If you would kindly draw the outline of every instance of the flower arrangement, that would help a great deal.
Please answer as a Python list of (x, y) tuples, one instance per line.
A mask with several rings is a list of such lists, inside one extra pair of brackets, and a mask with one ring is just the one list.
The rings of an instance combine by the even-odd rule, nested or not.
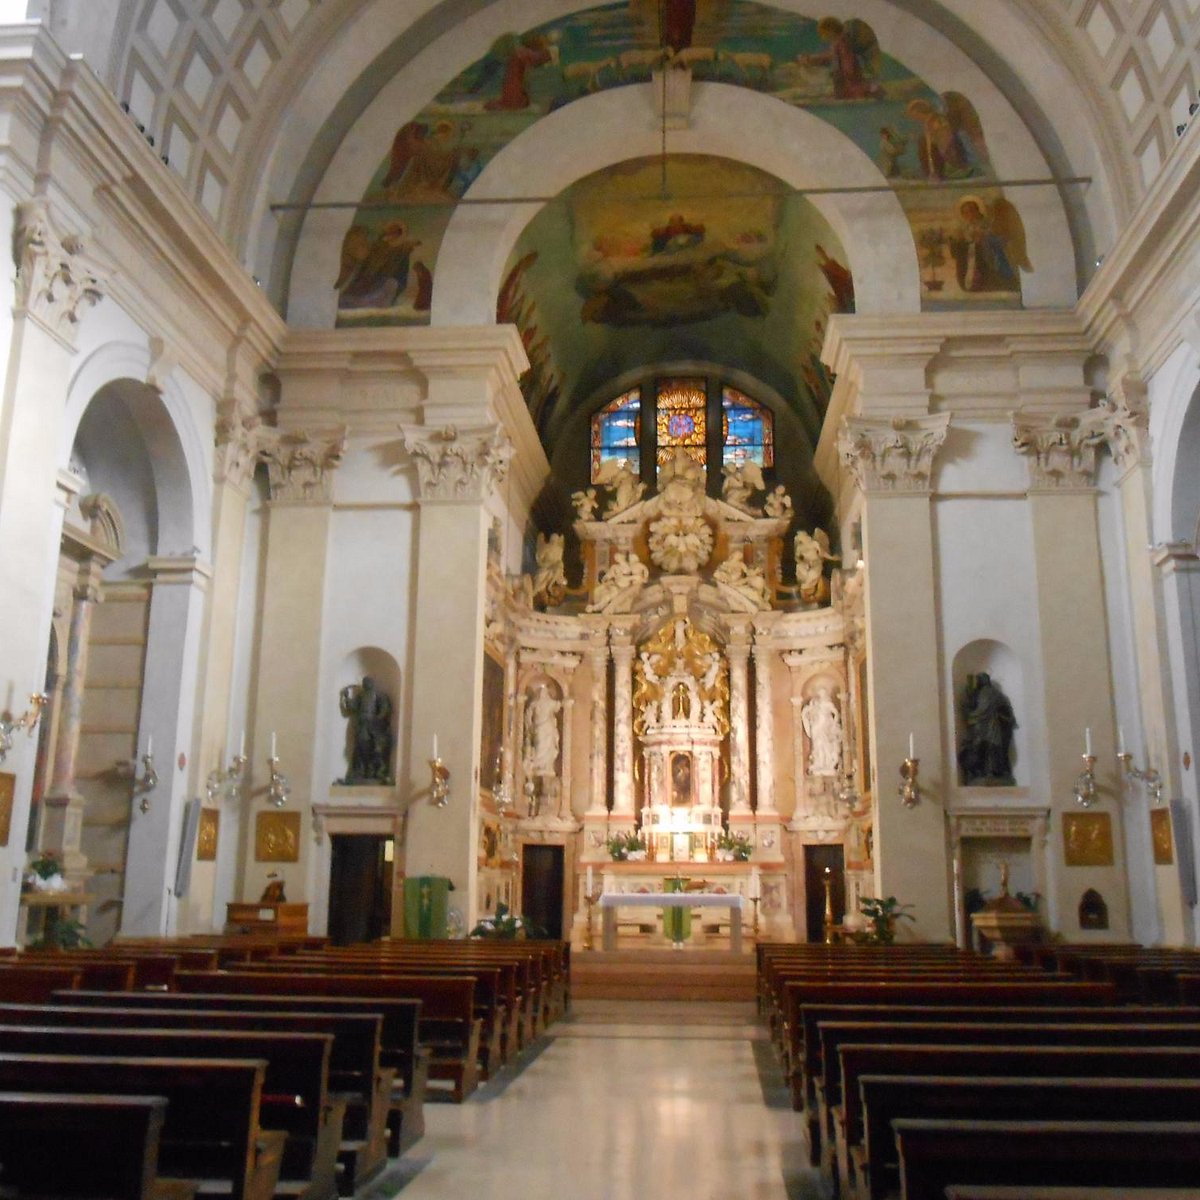
[(615, 834), (606, 839), (606, 849), (614, 861), (644, 861), (648, 852), (638, 833), (632, 831), (625, 833)]
[(512, 914), (504, 903), (499, 902), (493, 916), (481, 919), (470, 932), (469, 937), (473, 938), (493, 940), (514, 940), (540, 936), (540, 931), (533, 923), (525, 921), (522, 917)]
[(52, 851), (41, 851), (30, 862), (23, 880), (23, 888), (27, 891), (41, 891), (48, 892), (67, 891), (68, 885), (62, 873), (62, 863)]
[(718, 858), (724, 861), (735, 861), (744, 862), (750, 859), (753, 849), (753, 845), (747, 835), (741, 833), (733, 834), (729, 830), (725, 830), (718, 836), (716, 844)]

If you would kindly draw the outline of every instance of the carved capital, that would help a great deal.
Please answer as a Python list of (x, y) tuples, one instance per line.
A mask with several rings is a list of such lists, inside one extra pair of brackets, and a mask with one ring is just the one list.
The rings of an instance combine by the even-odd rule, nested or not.
[(259, 458), (267, 464), (271, 499), (275, 503), (292, 504), (327, 504), (331, 502), (333, 473), (342, 460), (345, 445), (346, 429), (342, 428), (313, 436), (304, 430), (286, 431), (264, 428), (258, 430)]
[(1037, 412), (1012, 414), (1013, 446), (1018, 453), (1028, 456), (1031, 487), (1036, 490), (1049, 490), (1091, 487), (1094, 483), (1096, 451), (1107, 439), (1107, 414), (1100, 408), (1064, 414)]
[(56, 228), (45, 200), (36, 200), (18, 205), (13, 249), (16, 268), (16, 307), (33, 317), (53, 334), (69, 345), (73, 344), (75, 331), (86, 307), (98, 302), (103, 296), (103, 272), (86, 253), (83, 239), (75, 234), (63, 234)]
[(838, 449), (841, 460), (851, 473), (858, 487), (865, 492), (924, 492), (929, 490), (934, 458), (947, 437), (950, 413), (907, 418), (845, 417), (839, 434)]
[(1148, 466), (1150, 461), (1149, 417), (1143, 387), (1141, 394), (1124, 389), (1109, 396), (1102, 404), (1101, 410), (1105, 415), (1104, 429), (1108, 444), (1121, 477), (1138, 466)]
[(233, 402), (222, 402), (218, 407), (215, 429), (215, 459), (214, 476), (216, 481), (244, 489), (252, 476), (259, 457), (261, 435), (263, 428), (261, 419), (257, 414), (248, 413)]
[(411, 426), (402, 428), (406, 447), (416, 466), (420, 500), (424, 502), (483, 502), (505, 479), (514, 448), (500, 425), (487, 425), (460, 427), (453, 425), (438, 428)]

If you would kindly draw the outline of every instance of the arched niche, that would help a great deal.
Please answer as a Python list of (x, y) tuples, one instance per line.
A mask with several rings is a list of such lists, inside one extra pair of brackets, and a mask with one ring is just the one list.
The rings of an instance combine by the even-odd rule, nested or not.
[(330, 782), (340, 782), (345, 778), (351, 762), (352, 740), (350, 720), (341, 714), (340, 697), (344, 688), (361, 684), (365, 676), (373, 680), (377, 690), (387, 696), (391, 703), (391, 732), (392, 736), (391, 775), (395, 777), (396, 755), (399, 742), (401, 694), (401, 671), (396, 659), (387, 651), (378, 647), (359, 647), (345, 655), (338, 666), (330, 696), (325, 701), (326, 727), (332, 730), (329, 761), (334, 777)]
[[(1011, 767), (1016, 787), (1028, 787), (1030, 780), (1027, 746), (1029, 717), (1026, 702), (1023, 666), (1019, 657), (1006, 643), (983, 637), (966, 644), (955, 653), (952, 670), (954, 717), (954, 751), (956, 756), (963, 743), (966, 731), (963, 709), (963, 700), (969, 677), (985, 673), (998, 685), (1011, 704), (1016, 721), (1012, 744)], [(958, 774), (959, 783), (963, 786), (963, 776), (960, 768)], [(990, 786), (988, 790), (1004, 790)]]

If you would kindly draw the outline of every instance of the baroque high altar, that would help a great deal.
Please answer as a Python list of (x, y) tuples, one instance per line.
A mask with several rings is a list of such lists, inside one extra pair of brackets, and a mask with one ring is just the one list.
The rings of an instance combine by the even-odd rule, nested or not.
[[(703, 882), (705, 890), (758, 897), (761, 932), (787, 938), (805, 932), (805, 845), (841, 844), (848, 901), (871, 891), (871, 798), (855, 786), (866, 778), (862, 573), (824, 569), (832, 559), (823, 535), (797, 534), (797, 583), (782, 579), (784, 539), (793, 523), (793, 503), (783, 488), (755, 491), (753, 470), (728, 469), (721, 499), (706, 495), (704, 470), (681, 449), (658, 472), (659, 490), (653, 497), (622, 463), (609, 476), (609, 486), (575, 493), (575, 529), (584, 559), (582, 588), (569, 591), (563, 564), (564, 536), (539, 537), (536, 571), (514, 580), (490, 569), (485, 669), (484, 796), (480, 833), (482, 907), (513, 898), (519, 843), (553, 843), (566, 847), (568, 913), (581, 933), (586, 879), (610, 893), (659, 892), (676, 875)], [(635, 833), (643, 847), (628, 860), (613, 861), (609, 839)], [(732, 857), (731, 840), (749, 844), (749, 859)]]

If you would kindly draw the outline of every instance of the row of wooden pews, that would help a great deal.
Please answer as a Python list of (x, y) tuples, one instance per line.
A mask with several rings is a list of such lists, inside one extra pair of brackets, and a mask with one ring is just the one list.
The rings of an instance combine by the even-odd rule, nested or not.
[(1152, 1004), (1192, 1004), (1200, 1002), (1200, 948), (1145, 947), (1135, 944), (1089, 944), (1032, 945), (1018, 948), (1019, 960), (1029, 965), (1037, 965), (1050, 972), (1059, 972), (1083, 979), (1111, 982), (1117, 990), (1118, 999), (1127, 1003)]
[(1186, 1189), (1175, 1194), (1200, 1198), (1200, 1008), (1122, 1004), (1116, 979), (1064, 970), (1059, 962), (996, 962), (947, 946), (836, 947), (765, 944), (758, 947), (759, 1002), (788, 1077), (794, 1106), (805, 1113), (811, 1162), (822, 1167), (844, 1200), (944, 1200), (948, 1188), (1065, 1186)]
[(186, 1198), (196, 1192), (247, 1200), (325, 1200), (354, 1193), (422, 1136), (427, 1078), (446, 1081), (448, 1098), (461, 1101), (485, 1078), (512, 1062), (569, 1004), (569, 959), (561, 943), (387, 943), (336, 951), (319, 939), (268, 939), (255, 937), (128, 941), (97, 950), (0, 956), (0, 1110), (8, 1103), (24, 1122), (62, 1129), (64, 1142), (99, 1109), (125, 1129), (107, 1166), (122, 1183), (72, 1170), (70, 1162), (38, 1167), (26, 1142), (0, 1135), (0, 1188), (27, 1175), (40, 1193), (69, 1196)]

